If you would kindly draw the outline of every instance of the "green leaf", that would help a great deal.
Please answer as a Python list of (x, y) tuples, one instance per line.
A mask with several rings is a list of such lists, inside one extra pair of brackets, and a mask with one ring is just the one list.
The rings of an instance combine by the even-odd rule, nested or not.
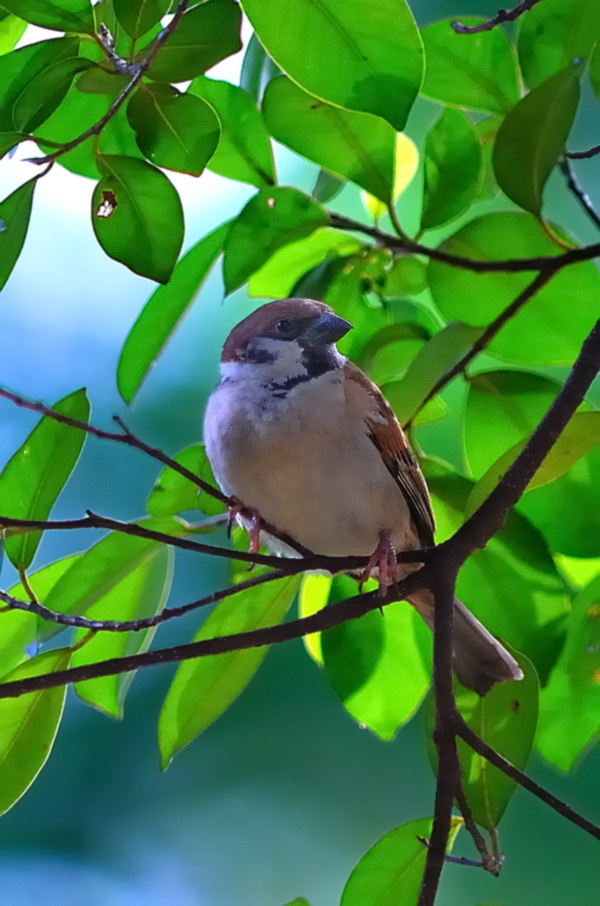
[[(520, 513), (513, 512), (508, 517), (504, 528), (488, 544), (485, 549), (477, 551), (464, 565), (459, 574), (457, 585), (457, 595), (490, 631), (532, 659), (543, 683), (556, 660), (563, 640), (564, 626), (569, 610), (569, 603), (564, 582), (557, 569), (544, 538)], [(454, 533), (464, 521), (464, 511), (473, 483), (451, 472), (439, 464), (425, 460), (422, 465), (430, 490), (437, 528), (436, 539), (441, 542)]]
[[(54, 688), (25, 694), (17, 698), (0, 699), (0, 814), (6, 813), (30, 787), (49, 757), (62, 716), (67, 686)], [(1, 679), (7, 682), (20, 680), (30, 677), (46, 674), (68, 668), (71, 649), (58, 649), (47, 652), (29, 660)]]
[(172, 4), (171, 0), (113, 0), (114, 10), (119, 23), (134, 40), (143, 35), (153, 26), (158, 23), (167, 12)]
[(481, 335), (482, 329), (472, 327), (459, 321), (451, 323), (430, 338), (422, 347), (409, 366), (406, 374), (402, 380), (387, 384), (382, 388), (384, 393), (402, 424), (412, 420), (428, 394), (440, 378), (456, 364), (465, 353)]
[(579, 80), (583, 64), (572, 65), (551, 77), (528, 94), (511, 110), (498, 130), (493, 153), (493, 166), (499, 186), (517, 205), (536, 215), (540, 214), (545, 183), (564, 150), (579, 102)]
[[(597, 502), (600, 483), (600, 449), (596, 448), (573, 465), (559, 480), (528, 492), (519, 503), (519, 509), (543, 534), (554, 551), (576, 557), (596, 557), (598, 553), (598, 539), (600, 535), (600, 509)], [(573, 514), (572, 518), (565, 518), (565, 514)]]
[(98, 155), (97, 162), (103, 176), (94, 191), (92, 201), (92, 224), (99, 243), (109, 256), (124, 264), (132, 271), (161, 283), (166, 283), (170, 278), (183, 242), (183, 211), (177, 191), (162, 172), (144, 161), (121, 155)]
[[(51, 588), (43, 602), (49, 609), (61, 613), (74, 613), (84, 616), (90, 608), (110, 594), (116, 586), (146, 563), (155, 559), (164, 546), (161, 541), (113, 532), (104, 537), (87, 551), (80, 555)], [(143, 527), (178, 536), (185, 534), (185, 525), (176, 519), (145, 519), (137, 520)], [(40, 622), (39, 637), (43, 642), (61, 630), (61, 626)], [(112, 610), (112, 619), (119, 619), (119, 610)]]
[(542, 755), (561, 770), (570, 771), (577, 760), (598, 736), (598, 716), (600, 708), (600, 577), (598, 575), (574, 600), (565, 643), (561, 656), (552, 673), (547, 687), (542, 690), (540, 702), (540, 724), (536, 739), (537, 746)]
[(313, 189), (310, 195), (317, 201), (324, 204), (330, 201), (340, 193), (345, 185), (345, 181), (330, 173), (325, 169), (321, 168), (318, 175)]
[(418, 258), (410, 256), (402, 256), (395, 259), (386, 277), (385, 296), (398, 296), (418, 294), (427, 288), (427, 272), (425, 264)]
[[(401, 601), (386, 607), (384, 613), (373, 611), (356, 620), (351, 620), (321, 634), (321, 647), (324, 664), (330, 683), (346, 709), (358, 724), (366, 726), (384, 740), (392, 740), (400, 727), (413, 717), (425, 695), (431, 679), (430, 649), (431, 636), (423, 621), (408, 603)], [(333, 601), (356, 594), (356, 582), (344, 577), (334, 577), (332, 589)]]
[[(26, 658), (26, 647), (36, 640), (40, 619), (36, 614), (19, 610), (12, 610), (2, 615), (2, 633), (0, 637), (0, 674), (2, 676)], [(38, 600), (44, 601), (50, 589), (75, 561), (81, 555), (75, 554), (56, 561), (27, 575), (27, 579)], [(19, 600), (28, 600), (28, 593), (20, 582), (8, 589), (8, 593)]]
[[(63, 38), (44, 41), (26, 46), (0, 57), (0, 131), (12, 131), (14, 127), (12, 108), (21, 96), (38, 77), (43, 77), (45, 73), (61, 61), (78, 55), (79, 39)], [(51, 105), (53, 98), (49, 98), (46, 116), (52, 112)], [(57, 97), (54, 108), (60, 103), (61, 98)]]
[[(167, 467), (162, 471), (149, 496), (147, 505), (149, 514), (157, 517), (170, 516), (189, 510), (202, 510), (207, 516), (224, 512), (224, 506), (220, 501), (201, 490), (198, 486), (179, 473)], [(175, 461), (214, 486), (216, 482), (203, 444), (195, 444), (181, 451), (174, 456)]]
[(26, 132), (35, 130), (52, 114), (65, 96), (72, 82), (75, 75), (87, 69), (93, 64), (83, 57), (74, 56), (61, 58), (49, 63), (45, 70), (28, 83), (14, 103), (12, 110), (13, 128)]
[(4, 287), (9, 278), (22, 250), (26, 237), (30, 218), (34, 192), (37, 181), (37, 176), (22, 185), (0, 203), (0, 290)]
[(358, 184), (377, 197), (391, 203), (393, 190), (396, 140), (395, 132), (387, 122), (369, 114), (353, 112), (327, 104), (308, 94), (288, 79), (280, 77), (269, 83), (262, 103), (267, 127), (276, 139), (300, 154), (316, 162), (335, 174)]
[[(182, 663), (176, 673), (162, 708), (159, 720), (159, 739), (162, 769), (166, 768), (174, 756), (220, 716), (232, 703), (248, 684), (265, 656), (267, 647), (260, 647), (204, 657)], [(296, 576), (241, 592), (223, 600), (215, 608), (194, 637), (194, 641), (232, 634), (279, 623), (287, 612), (299, 587), (300, 577)]]
[(590, 60), (589, 67), (589, 75), (591, 84), (595, 95), (597, 99), (600, 99), (600, 42), (596, 44), (596, 45)]
[(93, 11), (88, 0), (3, 0), (3, 7), (11, 13), (35, 25), (45, 28), (62, 31), (89, 34), (93, 34), (95, 29)]
[(176, 265), (167, 285), (156, 290), (145, 305), (126, 338), (118, 361), (117, 382), (119, 391), (124, 400), (130, 403), (159, 355), (202, 286), (221, 251), (229, 229), (229, 221), (210, 233), (189, 250)]
[(436, 227), (458, 216), (469, 206), (475, 195), (479, 183), (481, 167), (481, 151), (473, 128), (462, 112), (447, 108), (426, 136), (424, 159), (424, 195), (421, 225), (424, 230)]
[(225, 244), (223, 270), (226, 292), (229, 293), (241, 286), (275, 252), (284, 245), (310, 235), (319, 227), (327, 224), (328, 219), (324, 210), (307, 196), (293, 188), (271, 188), (260, 191), (248, 202), (232, 225)]
[(12, 50), (23, 34), (28, 24), (22, 19), (12, 15), (6, 15), (0, 22), (0, 55), (4, 55)]
[[(207, 0), (202, 3), (189, 9), (182, 17), (176, 30), (169, 37), (157, 54), (148, 71), (148, 77), (163, 82), (179, 82), (198, 76), (223, 59), (239, 51), (242, 47), (240, 39), (241, 15), (239, 6), (232, 0)], [(143, 58), (147, 52), (147, 47), (140, 50), (139, 57)]]
[[(600, 448), (600, 412), (577, 412), (569, 422), (529, 484), (528, 490), (545, 485), (558, 479), (577, 461), (595, 447)], [(475, 486), (468, 501), (466, 511), (467, 516), (472, 514), (488, 496), (525, 446), (528, 436), (513, 446), (494, 462)]]
[(348, 255), (361, 249), (360, 242), (349, 234), (327, 229), (319, 229), (310, 236), (288, 244), (271, 256), (265, 264), (250, 277), (249, 284), (249, 292), (251, 296), (262, 297), (281, 298), (291, 295), (293, 287), (302, 276), (325, 260), (330, 260), (339, 256)]
[(142, 86), (132, 97), (127, 108), (128, 121), (135, 132), (138, 145), (146, 157), (155, 165), (199, 176), (215, 151), (219, 141), (220, 129), (219, 122), (211, 107), (200, 99), (189, 94), (183, 94), (171, 86), (151, 83)]
[[(86, 614), (90, 619), (99, 620), (111, 619), (130, 620), (151, 616), (162, 611), (168, 598), (173, 572), (173, 550), (165, 546), (155, 545), (152, 556), (141, 563), (92, 606)], [(148, 649), (155, 632), (155, 628), (132, 632), (99, 632), (74, 652), (71, 665), (75, 667), (139, 653)], [(115, 718), (122, 718), (125, 697), (135, 674), (130, 672), (77, 682), (74, 687), (79, 698)], [(83, 640), (87, 633), (86, 629), (78, 629), (74, 641), (75, 645)]]
[[(312, 574), (308, 573), (302, 576), (298, 600), (298, 615), (302, 618), (310, 616), (324, 608), (327, 604), (330, 594), (333, 579), (331, 575)], [(319, 631), (303, 636), (303, 644), (308, 654), (319, 666), (323, 666), (323, 661), (321, 641), (322, 635)]]
[[(515, 55), (510, 43), (502, 30), (498, 28), (467, 36), (455, 33), (451, 26), (452, 19), (447, 19), (423, 28), (421, 33), (426, 53), (426, 69), (422, 93), (446, 104), (498, 113), (505, 113), (519, 100), (519, 86)], [(483, 20), (460, 17), (467, 24), (476, 24)]]
[[(46, 520), (58, 496), (69, 477), (77, 461), (85, 439), (85, 432), (73, 427), (62, 424), (46, 416), (37, 425), (17, 452), (12, 456), (0, 475), (0, 512), (10, 517), (37, 520)], [(34, 557), (41, 538), (41, 531), (5, 538), (5, 552), (17, 569), (27, 569)], [(90, 409), (85, 390), (81, 389), (73, 392), (56, 403), (53, 408), (64, 415), (83, 421), (88, 421)]]
[(596, 0), (570, 0), (569, 4), (561, 0), (544, 0), (519, 20), (518, 54), (524, 79), (531, 88), (535, 87), (555, 73), (567, 66), (577, 59), (583, 59), (589, 56), (595, 43), (600, 36), (598, 25), (598, 6)]
[(229, 83), (200, 76), (192, 81), (187, 93), (200, 97), (213, 108), (221, 124), (221, 136), (218, 146), (209, 163), (209, 169), (219, 174), (239, 181), (248, 182), (259, 187), (273, 185), (276, 180), (272, 148), (262, 115), (251, 96), (238, 87)]
[[(519, 663), (524, 672), (523, 680), (497, 684), (482, 698), (470, 690), (462, 689), (457, 693), (457, 705), (467, 724), (493, 748), (521, 770), (525, 767), (535, 737), (538, 715), (539, 684), (536, 672), (530, 661), (520, 654)], [(516, 782), (491, 764), (462, 741), (458, 740), (459, 759), (462, 768), (463, 788), (476, 822), (490, 831), (497, 826), (517, 786)]]
[(560, 389), (560, 382), (545, 376), (529, 372), (512, 370), (499, 370), (481, 373), (470, 377), (465, 420), (465, 449), (471, 470), (476, 477), (480, 476), (508, 449), (533, 431), (546, 413)]
[[(488, 347), (491, 352), (520, 363), (569, 364), (578, 355), (582, 339), (592, 328), (598, 316), (597, 304), (600, 288), (600, 278), (592, 262), (584, 262), (562, 270), (504, 326)], [(428, 268), (429, 284), (436, 303), (446, 320), (461, 319), (470, 324), (486, 326), (509, 305), (533, 278), (531, 273), (502, 273), (476, 274), (460, 268), (431, 261)], [(505, 213), (496, 212), (484, 215), (469, 222), (439, 247), (444, 251), (478, 260), (497, 260), (535, 256), (552, 256), (562, 251), (549, 238), (533, 216), (519, 212)]]
[[(374, 844), (356, 865), (346, 883), (341, 900), (341, 906), (411, 906), (416, 906), (425, 866), (427, 848), (419, 838), (430, 839), (433, 819), (425, 818), (406, 823), (389, 832)], [(447, 851), (451, 850), (457, 834), (463, 823), (462, 817), (452, 816)]]
[(0, 132), (0, 158), (4, 157), (7, 153), (20, 143), (28, 138), (27, 134), (18, 132), (14, 132)]
[(274, 14), (272, 7), (261, 0), (244, 0), (243, 7), (259, 38), (269, 54), (286, 74), (303, 88), (320, 98), (339, 106), (383, 117), (398, 131), (402, 130), (420, 87), (423, 70), (423, 49), (413, 17), (404, 0), (370, 0), (367, 15), (362, 0), (289, 0), (282, 11)]

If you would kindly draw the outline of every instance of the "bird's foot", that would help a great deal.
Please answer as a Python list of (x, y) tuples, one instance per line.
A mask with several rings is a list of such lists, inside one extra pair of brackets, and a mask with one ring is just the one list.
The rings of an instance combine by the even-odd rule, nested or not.
[(231, 535), (232, 527), (239, 515), (242, 519), (244, 528), (247, 530), (249, 537), (249, 553), (259, 553), (260, 547), (260, 536), (261, 520), (259, 512), (247, 506), (238, 497), (230, 496), (228, 503), (228, 507), (229, 511), (228, 515), (227, 532), (229, 538)]
[(391, 541), (391, 532), (383, 529), (380, 533), (380, 540), (375, 550), (371, 556), (359, 580), (360, 589), (371, 576), (373, 572), (377, 569), (379, 585), (379, 597), (385, 597), (388, 588), (398, 582), (400, 577), (400, 572), (396, 557), (396, 551)]

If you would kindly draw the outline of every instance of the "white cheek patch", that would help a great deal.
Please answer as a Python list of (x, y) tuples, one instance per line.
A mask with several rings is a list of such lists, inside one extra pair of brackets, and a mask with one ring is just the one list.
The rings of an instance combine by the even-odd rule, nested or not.
[[(302, 362), (302, 351), (296, 341), (286, 341), (264, 337), (258, 337), (251, 341), (251, 354), (255, 361), (245, 362), (221, 362), (221, 375), (224, 380), (251, 380), (258, 383), (265, 384), (282, 377), (291, 377), (306, 373), (306, 369)], [(261, 353), (265, 361), (260, 361)]]

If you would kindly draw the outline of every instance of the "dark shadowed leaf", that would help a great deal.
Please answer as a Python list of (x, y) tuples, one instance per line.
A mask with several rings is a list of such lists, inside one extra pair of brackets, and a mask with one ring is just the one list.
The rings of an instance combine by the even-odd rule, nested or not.
[(221, 251), (229, 229), (229, 223), (225, 223), (202, 239), (185, 254), (177, 264), (167, 285), (156, 290), (143, 308), (126, 339), (120, 355), (117, 373), (117, 384), (122, 397), (127, 403), (131, 401), (158, 356), (199, 291)]
[(318, 97), (337, 105), (383, 117), (397, 130), (403, 129), (421, 83), (423, 68), (423, 49), (412, 14), (404, 0), (370, 0), (367, 16), (362, 0), (290, 0), (282, 10), (275, 10), (261, 0), (244, 0), (243, 6), (261, 42), (282, 70), (305, 89)]
[[(193, 7), (184, 14), (175, 32), (171, 34), (155, 58), (148, 72), (150, 78), (164, 82), (180, 82), (200, 75), (218, 62), (240, 50), (242, 45), (240, 39), (241, 14), (239, 6), (232, 0), (209, 0)], [(147, 47), (140, 50), (140, 58), (147, 54)]]
[(385, 385), (382, 390), (390, 402), (400, 422), (404, 424), (413, 419), (426, 397), (438, 380), (453, 366), (481, 335), (482, 330), (457, 321), (451, 323), (430, 338), (422, 347), (409, 366), (406, 375), (400, 380)]
[(128, 34), (135, 39), (143, 35), (167, 13), (172, 5), (171, 0), (113, 0), (115, 14), (119, 22)]
[(30, 218), (34, 192), (37, 181), (36, 176), (21, 186), (0, 203), (0, 290), (4, 287), (15, 265), (22, 250), (26, 237)]
[[(220, 716), (232, 703), (248, 684), (265, 656), (267, 648), (261, 647), (204, 657), (182, 663), (176, 673), (162, 708), (159, 720), (159, 739), (162, 769), (166, 768), (174, 756)], [(205, 621), (193, 640), (198, 641), (276, 624), (283, 619), (294, 598), (300, 583), (300, 577), (290, 577), (281, 581), (260, 586), (232, 596), (220, 602)]]
[(575, 762), (598, 736), (598, 716), (600, 708), (600, 577), (599, 575), (575, 598), (563, 651), (540, 698), (540, 725), (536, 740), (537, 746), (545, 758), (564, 771), (570, 771)]
[[(0, 815), (9, 810), (29, 788), (49, 757), (61, 719), (67, 688), (65, 686), (29, 693), (16, 698), (0, 699)], [(15, 681), (68, 668), (71, 653), (71, 649), (56, 649), (37, 656), (23, 663), (10, 673), (2, 677), (2, 681)]]
[(41, 73), (25, 87), (13, 105), (12, 112), (13, 124), (16, 129), (24, 131), (32, 131), (38, 128), (55, 110), (66, 94), (75, 76), (93, 65), (90, 61), (82, 57), (75, 56), (59, 59), (52, 63)]
[(0, 159), (13, 148), (28, 137), (26, 133), (11, 132), (0, 132)]
[(89, 34), (94, 34), (94, 19), (92, 7), (88, 0), (6, 0), (2, 6), (11, 13), (35, 25), (53, 30)]
[(273, 188), (260, 191), (248, 202), (232, 225), (225, 243), (223, 270), (226, 292), (231, 292), (241, 285), (277, 250), (287, 244), (310, 235), (319, 227), (326, 225), (328, 219), (324, 210), (307, 196), (293, 188)]
[(423, 229), (429, 229), (440, 225), (456, 217), (466, 209), (473, 199), (479, 183), (481, 166), (481, 150), (473, 128), (462, 112), (447, 108), (426, 136), (424, 156), (424, 195), (421, 225)]
[[(166, 467), (160, 475), (148, 499), (147, 507), (150, 514), (157, 517), (174, 515), (189, 510), (201, 510), (207, 515), (213, 515), (224, 512), (223, 503), (201, 490), (198, 486), (176, 471)], [(175, 461), (182, 465), (204, 480), (216, 486), (214, 476), (203, 444), (196, 444), (182, 450), (174, 457)]]
[(545, 184), (559, 157), (563, 153), (579, 101), (579, 82), (582, 64), (572, 65), (551, 77), (528, 94), (511, 110), (498, 130), (493, 152), (493, 165), (498, 185), (517, 205), (539, 216), (542, 206), (542, 196)]
[[(429, 686), (431, 675), (430, 652), (431, 636), (423, 621), (407, 602), (397, 602), (385, 608), (385, 612), (373, 611), (358, 619), (349, 621), (321, 634), (321, 648), (325, 667), (330, 683), (346, 709), (358, 724), (367, 727), (383, 739), (392, 740), (399, 728), (413, 717)], [(334, 577), (331, 599), (336, 600), (356, 594), (357, 588), (355, 581), (342, 577)]]
[(97, 162), (103, 176), (95, 188), (92, 200), (92, 222), (97, 239), (107, 254), (133, 271), (161, 283), (166, 283), (170, 277), (180, 251), (183, 239), (183, 211), (177, 191), (162, 172), (144, 161), (121, 155), (98, 155)]
[[(501, 113), (507, 112), (519, 99), (519, 87), (515, 55), (510, 43), (502, 30), (498, 28), (468, 36), (455, 33), (451, 26), (452, 18), (424, 27), (421, 32), (426, 54), (426, 69), (422, 92), (437, 100), (450, 105)], [(483, 20), (460, 17), (467, 24), (474, 24)]]
[(391, 126), (381, 118), (332, 106), (308, 94), (288, 79), (281, 77), (270, 82), (265, 93), (263, 108), (268, 129), (275, 138), (298, 153), (316, 162), (330, 171), (361, 186), (383, 201), (391, 201), (393, 192), (396, 136)]
[[(169, 593), (173, 570), (173, 550), (163, 545), (155, 545), (152, 556), (142, 562), (87, 610), (86, 617), (97, 620), (116, 619), (121, 620), (133, 620), (154, 615), (164, 609)], [(132, 632), (106, 632), (97, 634), (74, 652), (71, 665), (76, 666), (104, 661), (111, 658), (135, 654), (147, 650), (152, 640), (155, 628)], [(122, 718), (125, 697), (135, 674), (128, 672), (110, 676), (96, 678), (76, 683), (74, 689), (81, 699), (113, 717)], [(83, 640), (88, 630), (79, 629), (75, 636), (75, 644)]]
[(552, 75), (575, 61), (588, 57), (600, 34), (597, 0), (572, 0), (568, 3), (558, 0), (544, 0), (519, 19), (518, 56), (524, 79), (530, 88), (537, 86)]
[(199, 176), (214, 152), (219, 141), (220, 129), (219, 122), (212, 108), (199, 98), (181, 92), (169, 85), (151, 83), (142, 86), (132, 97), (127, 108), (128, 121), (135, 132), (138, 145), (148, 159), (155, 165)]
[(251, 96), (238, 86), (202, 76), (192, 81), (187, 93), (200, 97), (213, 108), (221, 124), (221, 137), (216, 151), (210, 160), (209, 169), (226, 177), (250, 183), (259, 187), (275, 184), (275, 171), (272, 148), (262, 115)]
[[(600, 295), (600, 277), (591, 262), (583, 262), (561, 271), (515, 316), (506, 324), (490, 344), (490, 350), (511, 360), (524, 363), (561, 364), (572, 362), (578, 354), (582, 339), (592, 328), (598, 316), (598, 299)], [(461, 319), (470, 324), (487, 325), (509, 305), (533, 278), (533, 273), (508, 273), (476, 274), (462, 269), (432, 261), (428, 269), (430, 287), (436, 303), (446, 319)], [(442, 244), (441, 248), (448, 252), (479, 260), (492, 260), (538, 256), (551, 256), (564, 251), (551, 241), (534, 217), (523, 213), (488, 213), (470, 222)]]
[[(44, 41), (21, 48), (0, 57), (0, 131), (12, 131), (15, 127), (13, 119), (13, 108), (23, 94), (27, 95), (38, 78), (42, 78), (58, 64), (66, 60), (77, 56), (80, 41), (71, 37)], [(47, 104), (40, 122), (60, 103), (62, 96), (46, 98)]]
[(325, 169), (321, 168), (318, 175), (313, 189), (311, 193), (313, 198), (323, 204), (329, 202), (341, 192), (345, 185), (345, 181), (329, 172)]
[[(433, 819), (425, 818), (406, 823), (389, 832), (374, 844), (355, 866), (344, 888), (340, 906), (407, 906), (416, 906), (426, 860), (427, 848), (419, 838), (430, 838)], [(457, 834), (463, 823), (462, 818), (452, 816), (447, 851), (451, 850)]]
[[(44, 416), (17, 452), (12, 456), (0, 475), (0, 513), (16, 518), (38, 520), (46, 520), (58, 496), (69, 477), (77, 461), (85, 439), (85, 432)], [(41, 531), (5, 538), (5, 553), (17, 568), (27, 569), (34, 557), (41, 538)], [(85, 390), (80, 389), (58, 401), (53, 408), (64, 415), (83, 421), (88, 421), (90, 409)]]

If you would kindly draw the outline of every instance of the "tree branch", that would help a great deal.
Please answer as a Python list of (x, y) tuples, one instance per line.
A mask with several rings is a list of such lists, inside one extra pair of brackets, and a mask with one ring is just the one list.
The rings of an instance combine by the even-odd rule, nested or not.
[(503, 23), (514, 21), (526, 12), (533, 8), (541, 0), (521, 0), (512, 10), (500, 9), (495, 16), (477, 25), (465, 25), (457, 21), (452, 22), (451, 25), (454, 31), (459, 34), (474, 34), (490, 30)]
[[(190, 0), (180, 0), (172, 19), (158, 35), (148, 51), (147, 55), (138, 63), (131, 66), (132, 75), (130, 80), (103, 116), (94, 124), (78, 136), (62, 145), (56, 150), (45, 156), (29, 159), (29, 162), (41, 165), (55, 161), (59, 157), (75, 148), (89, 138), (99, 134), (115, 115), (137, 86), (150, 67), (157, 54), (171, 35), (176, 29), (189, 4)], [(100, 46), (106, 47), (100, 38)]]
[(588, 159), (600, 154), (600, 144), (583, 151), (577, 152), (567, 152), (566, 157), (573, 159)]
[(560, 169), (567, 181), (567, 185), (569, 189), (574, 195), (587, 215), (598, 228), (600, 228), (600, 217), (594, 208), (591, 200), (578, 183), (574, 171), (566, 157), (558, 163)]

